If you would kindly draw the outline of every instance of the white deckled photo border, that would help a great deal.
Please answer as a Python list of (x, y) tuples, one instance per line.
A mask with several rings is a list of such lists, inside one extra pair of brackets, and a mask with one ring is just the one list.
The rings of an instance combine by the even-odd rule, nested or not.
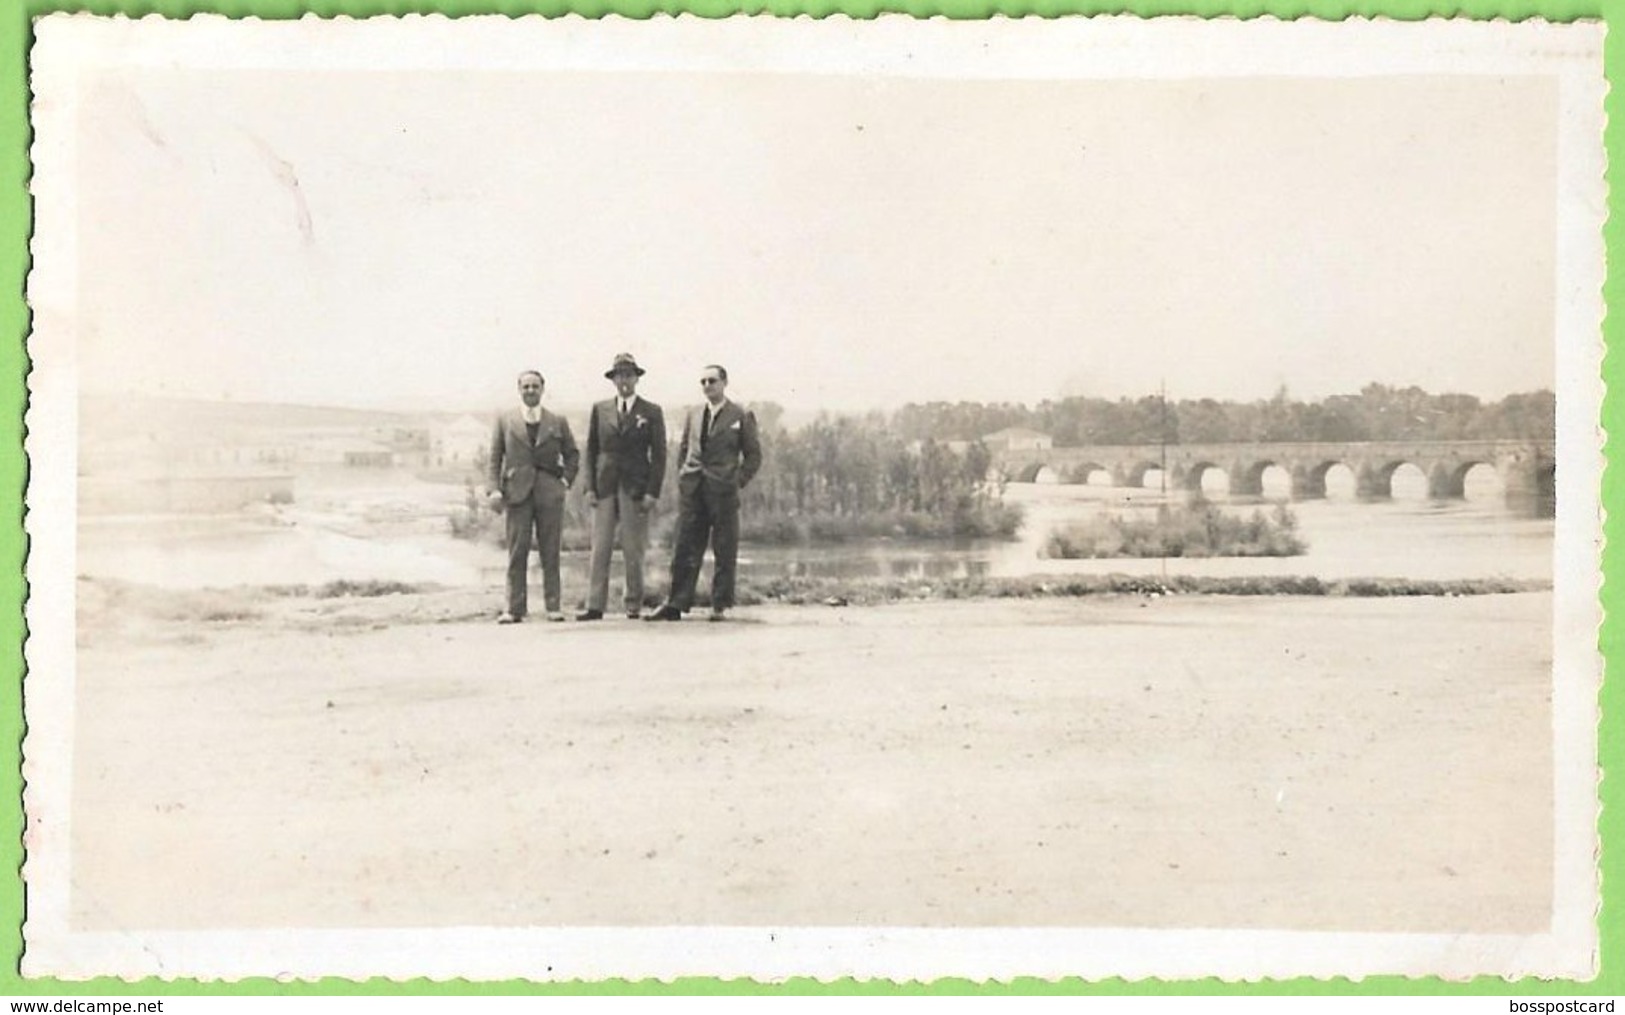
[[(732, 18), (407, 18), (273, 22), (202, 16), (183, 21), (54, 15), (37, 20), (32, 58), (36, 230), (32, 247), (27, 517), (30, 544), (24, 781), (27, 818), (25, 975), (64, 977), (351, 977), (580, 980), (696, 976), (1003, 980), (1014, 976), (1249, 980), (1303, 976), (1590, 977), (1597, 971), (1597, 693), (1600, 686), (1601, 399), (1604, 184), (1602, 24), (1598, 23), (1211, 20), (1116, 17), (979, 21)], [(799, 927), (471, 927), (81, 932), (69, 924), (72, 761), (74, 734), (78, 351), (76, 337), (78, 81), (89, 70), (163, 67), (199, 71), (428, 70), (761, 72), (992, 79), (1542, 75), (1559, 82), (1556, 347), (1558, 472), (1553, 632), (1556, 859), (1551, 928), (1531, 935), (1285, 932), (1238, 929)]]

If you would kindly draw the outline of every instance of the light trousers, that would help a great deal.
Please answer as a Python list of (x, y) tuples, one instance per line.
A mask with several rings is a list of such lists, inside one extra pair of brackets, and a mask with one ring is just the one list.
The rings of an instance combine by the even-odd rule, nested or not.
[(587, 609), (604, 612), (609, 595), (611, 558), (616, 544), (617, 529), (625, 571), (624, 608), (628, 613), (642, 610), (644, 596), (644, 563), (649, 517), (649, 512), (641, 504), (642, 498), (619, 489), (613, 496), (599, 497), (594, 510), (589, 593), (586, 602)]

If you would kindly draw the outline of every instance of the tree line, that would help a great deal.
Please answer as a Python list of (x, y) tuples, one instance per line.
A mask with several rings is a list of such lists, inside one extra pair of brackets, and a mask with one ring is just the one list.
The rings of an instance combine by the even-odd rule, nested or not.
[[(774, 404), (755, 407), (766, 451), (764, 468), (744, 494), (745, 517), (803, 519), (830, 530), (826, 535), (884, 534), (889, 531), (911, 535), (1011, 535), (1020, 516), (999, 504), (999, 490), (987, 480), (992, 456), (983, 442), (904, 437), (884, 413), (846, 416), (823, 415), (791, 432), (782, 423), (782, 411)], [(869, 523), (843, 527), (835, 519), (870, 519)]]
[(1058, 447), (1121, 444), (1507, 439), (1552, 439), (1555, 433), (1555, 395), (1549, 390), (1515, 394), (1490, 402), (1466, 394), (1432, 394), (1414, 386), (1401, 388), (1372, 383), (1353, 395), (1335, 395), (1316, 401), (1294, 400), (1283, 386), (1271, 399), (1248, 402), (1207, 399), (1167, 400), (1155, 395), (1114, 400), (1083, 397), (1041, 402), (1033, 407), (1015, 403), (939, 402), (906, 405), (891, 416), (891, 428), (901, 439), (974, 440), (1008, 427), (1024, 427), (1051, 435)]

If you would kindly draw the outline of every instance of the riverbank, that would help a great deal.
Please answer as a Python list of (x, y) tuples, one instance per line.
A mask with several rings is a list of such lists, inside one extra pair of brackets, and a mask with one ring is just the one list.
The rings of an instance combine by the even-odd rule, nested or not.
[(1117, 595), (897, 603), (880, 609), (748, 606), (733, 623), (492, 625), (489, 593), (478, 589), (328, 598), (255, 591), (252, 616), (192, 614), (206, 602), (81, 581), (74, 762), (72, 920), (79, 929), (627, 925), (1235, 927), (1398, 932), (1533, 932), (1548, 920), (1552, 879), (1550, 594), (1368, 598)]
[[(225, 588), (175, 589), (116, 580), (81, 577), (78, 582), (78, 622), (83, 638), (100, 639), (110, 630), (157, 633), (168, 629), (190, 638), (205, 629), (236, 625), (265, 625), (309, 629), (475, 621), (494, 617), (502, 600), (501, 586), (447, 586), (391, 580), (337, 580), (317, 585), (244, 585)], [(1108, 574), (1018, 578), (858, 579), (795, 576), (743, 582), (736, 595), (740, 606), (853, 607), (972, 600), (1030, 600), (1123, 597), (1149, 600), (1168, 596), (1381, 598), (1486, 596), (1550, 591), (1550, 581), (1504, 578), (1441, 580), (1386, 578), (1324, 579), (1313, 576), (1229, 576)], [(566, 606), (580, 608), (579, 589), (566, 588)], [(698, 602), (703, 606), (709, 593), (702, 581)], [(646, 596), (648, 606), (657, 605), (658, 595), (652, 591)]]

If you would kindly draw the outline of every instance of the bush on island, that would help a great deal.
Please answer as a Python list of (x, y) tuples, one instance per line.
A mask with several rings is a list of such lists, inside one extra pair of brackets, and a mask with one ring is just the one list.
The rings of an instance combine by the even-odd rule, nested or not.
[(1112, 513), (1083, 523), (1069, 525), (1052, 532), (1040, 551), (1044, 557), (1063, 559), (1116, 558), (1267, 557), (1299, 556), (1308, 546), (1297, 530), (1297, 517), (1283, 504), (1268, 514), (1259, 509), (1246, 516), (1233, 515), (1210, 503), (1202, 502), (1189, 505), (1162, 505), (1151, 518)]

